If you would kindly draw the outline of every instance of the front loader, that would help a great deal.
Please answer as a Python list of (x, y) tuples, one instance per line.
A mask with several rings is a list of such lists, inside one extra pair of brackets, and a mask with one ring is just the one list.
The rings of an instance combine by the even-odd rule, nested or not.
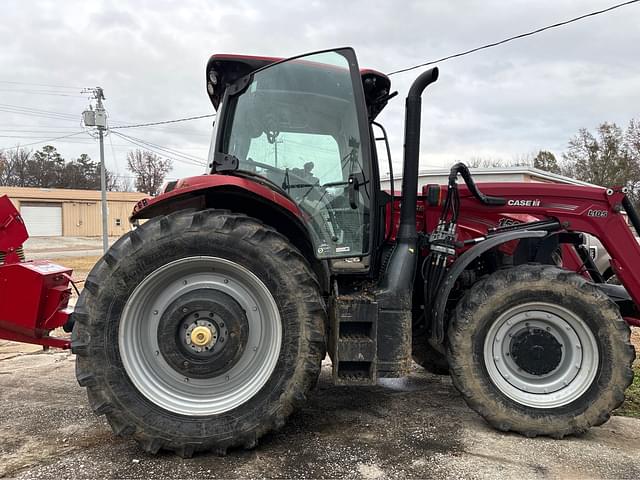
[[(263, 434), (280, 427), (316, 384), (324, 355), (331, 356), (333, 383), (346, 386), (373, 385), (380, 379), (406, 376), (413, 359), (430, 371), (449, 374), (467, 403), (497, 429), (560, 438), (603, 423), (621, 402), (632, 377), (633, 348), (629, 342), (629, 324), (640, 325), (640, 248), (626, 220), (639, 232), (640, 220), (623, 189), (532, 184), (475, 184), (465, 164), (454, 165), (447, 185), (418, 186), (422, 92), (439, 77), (435, 67), (416, 78), (406, 99), (405, 140), (401, 193), (381, 191), (378, 150), (390, 156), (385, 129), (374, 120), (393, 95), (387, 75), (371, 70), (360, 70), (353, 49), (343, 48), (286, 59), (229, 55), (212, 55), (206, 70), (206, 89), (217, 113), (206, 174), (168, 183), (158, 196), (140, 201), (131, 217), (138, 227), (117, 241), (89, 273), (74, 312), (64, 327), (73, 330), (71, 347), (77, 358), (77, 378), (96, 414), (104, 414), (117, 435), (132, 436), (148, 453), (168, 449), (186, 457), (200, 451), (226, 452), (231, 447), (253, 448)], [(606, 284), (584, 245), (584, 232), (596, 236), (611, 255), (611, 267), (622, 285)]]

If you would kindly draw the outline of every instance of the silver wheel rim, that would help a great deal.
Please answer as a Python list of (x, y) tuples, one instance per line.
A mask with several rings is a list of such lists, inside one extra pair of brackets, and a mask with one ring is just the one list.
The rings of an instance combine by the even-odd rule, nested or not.
[[(142, 395), (159, 407), (175, 413), (191, 416), (203, 416), (223, 413), (235, 408), (251, 399), (267, 382), (274, 370), (279, 356), (282, 339), (282, 327), (277, 304), (265, 284), (245, 267), (226, 259), (206, 256), (198, 256), (177, 260), (160, 267), (149, 275), (137, 286), (124, 307), (119, 326), (119, 341), (120, 355), (127, 375)], [(231, 369), (220, 375), (209, 378), (190, 378), (171, 367), (159, 352), (157, 333), (161, 315), (175, 299), (187, 293), (199, 289), (209, 289), (218, 290), (232, 297), (244, 309), (249, 325), (248, 342), (241, 356)]]
[[(531, 302), (511, 309), (499, 316), (489, 328), (484, 344), (484, 362), (491, 381), (504, 395), (520, 404), (531, 407), (544, 409), (555, 408), (570, 404), (584, 394), (596, 377), (599, 361), (599, 353), (595, 337), (583, 320), (573, 312), (560, 306), (543, 302)], [(540, 329), (549, 334), (561, 345), (562, 353), (559, 363), (552, 371), (541, 375), (535, 375), (522, 370), (510, 353), (513, 340), (517, 335), (528, 329)]]

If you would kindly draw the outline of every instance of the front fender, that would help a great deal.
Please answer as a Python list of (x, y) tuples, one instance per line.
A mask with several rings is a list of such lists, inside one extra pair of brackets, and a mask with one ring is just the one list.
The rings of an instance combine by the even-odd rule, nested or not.
[(522, 231), (508, 232), (493, 236), (485, 240), (466, 251), (453, 263), (448, 272), (437, 295), (432, 312), (432, 332), (431, 339), (435, 344), (442, 345), (444, 340), (444, 319), (447, 302), (454, 286), (458, 278), (465, 269), (476, 259), (484, 253), (498, 246), (510, 241), (528, 238), (542, 238), (548, 235), (548, 231), (541, 231), (526, 230)]
[(204, 198), (208, 192), (226, 187), (234, 188), (254, 195), (282, 209), (302, 221), (303, 215), (298, 206), (290, 199), (256, 180), (221, 174), (207, 174), (179, 179), (173, 189), (154, 197), (147, 197), (137, 203), (130, 218), (132, 222), (139, 219), (147, 219), (176, 210), (176, 205), (180, 203), (180, 208), (197, 207)]

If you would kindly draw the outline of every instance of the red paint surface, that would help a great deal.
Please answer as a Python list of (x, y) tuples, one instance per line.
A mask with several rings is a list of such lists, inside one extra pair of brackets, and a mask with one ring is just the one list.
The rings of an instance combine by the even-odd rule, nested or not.
[(19, 247), (27, 240), (28, 234), (21, 216), (15, 207), (6, 195), (0, 197), (0, 251), (5, 253), (4, 264), (20, 262), (20, 259), (16, 252)]
[(0, 250), (7, 253), (4, 264), (0, 264), (0, 338), (61, 348), (70, 348), (70, 342), (65, 339), (59, 339), (47, 336), (50, 331), (65, 324), (69, 316), (68, 301), (71, 294), (69, 280), (72, 270), (52, 263), (46, 260), (37, 260), (29, 262), (21, 262), (16, 251), (28, 237), (27, 231), (20, 215), (8, 198), (4, 195), (0, 200)]
[(71, 292), (68, 279), (72, 270), (44, 260), (34, 260), (34, 261), (0, 265), (0, 338), (60, 347), (60, 343), (54, 338), (48, 336), (50, 331), (62, 326), (67, 322), (71, 310), (67, 308)]
[[(147, 218), (146, 213), (164, 204), (189, 195), (197, 195), (210, 188), (233, 187), (249, 192), (265, 199), (287, 210), (298, 218), (303, 218), (303, 214), (295, 202), (270, 188), (255, 181), (240, 177), (220, 174), (213, 175), (201, 175), (178, 180), (175, 188), (169, 192), (153, 197), (146, 198), (138, 202), (133, 210), (132, 219)], [(158, 215), (154, 212), (151, 216)]]

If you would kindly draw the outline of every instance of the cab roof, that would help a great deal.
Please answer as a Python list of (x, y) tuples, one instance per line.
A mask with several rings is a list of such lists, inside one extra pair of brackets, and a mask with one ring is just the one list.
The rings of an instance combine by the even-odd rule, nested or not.
[[(211, 72), (215, 73), (216, 85), (212, 92), (207, 88), (207, 92), (214, 107), (217, 110), (227, 87), (240, 78), (245, 76), (254, 71), (284, 59), (277, 57), (256, 56), (229, 54), (214, 54), (209, 59), (206, 69), (206, 84), (210, 84)], [(390, 97), (391, 82), (388, 76), (380, 72), (370, 69), (361, 69), (360, 72), (370, 121), (374, 120), (386, 105)]]

